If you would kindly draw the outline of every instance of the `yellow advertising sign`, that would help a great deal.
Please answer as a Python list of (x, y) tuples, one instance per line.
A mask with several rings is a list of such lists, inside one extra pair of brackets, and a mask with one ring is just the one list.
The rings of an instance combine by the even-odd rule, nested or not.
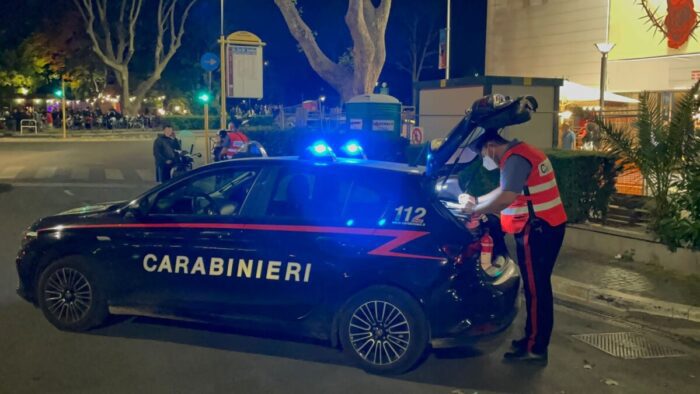
[(700, 9), (700, 1), (695, 0), (610, 0), (609, 42), (617, 44), (608, 56), (612, 60), (635, 59), (700, 53), (700, 28), (696, 28), (697, 14)]

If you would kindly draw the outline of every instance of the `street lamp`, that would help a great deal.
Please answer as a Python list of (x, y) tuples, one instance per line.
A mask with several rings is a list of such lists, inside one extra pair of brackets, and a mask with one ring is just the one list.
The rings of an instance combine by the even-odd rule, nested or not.
[(211, 149), (210, 151), (209, 128), (209, 103), (211, 98), (209, 92), (201, 92), (196, 98), (203, 104), (204, 108), (203, 110), (204, 114), (204, 133), (206, 150), (205, 155), (206, 161), (205, 159), (207, 165), (210, 161), (210, 157)]
[(601, 54), (601, 68), (600, 91), (599, 104), (600, 110), (601, 115), (604, 108), (604, 95), (606, 87), (607, 71), (607, 57), (609, 52), (614, 48), (615, 44), (607, 42), (595, 43), (596, 47)]
[(63, 139), (67, 138), (67, 128), (66, 109), (65, 78), (61, 74), (61, 88), (54, 91), (54, 95), (61, 100), (62, 120), (62, 125)]
[(320, 110), (321, 122), (322, 126), (323, 126), (325, 115), (324, 116), (325, 111), (324, 104), (326, 100), (326, 96), (325, 95), (321, 95), (319, 98), (320, 106)]

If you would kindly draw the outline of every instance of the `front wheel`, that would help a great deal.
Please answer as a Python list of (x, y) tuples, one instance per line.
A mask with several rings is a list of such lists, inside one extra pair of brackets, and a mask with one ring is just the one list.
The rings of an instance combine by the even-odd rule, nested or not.
[(339, 332), (344, 352), (361, 367), (370, 373), (383, 374), (398, 374), (408, 371), (418, 362), (426, 350), (428, 339), (428, 325), (422, 308), (410, 295), (398, 289), (385, 286), (378, 286), (364, 290), (351, 298), (341, 312)]
[(45, 316), (53, 325), (62, 330), (73, 331), (84, 331), (102, 324), (105, 320), (108, 314), (105, 294), (98, 281), (94, 271), (87, 261), (80, 257), (75, 256), (57, 260), (48, 266), (40, 275), (37, 290), (37, 298), (41, 309)]

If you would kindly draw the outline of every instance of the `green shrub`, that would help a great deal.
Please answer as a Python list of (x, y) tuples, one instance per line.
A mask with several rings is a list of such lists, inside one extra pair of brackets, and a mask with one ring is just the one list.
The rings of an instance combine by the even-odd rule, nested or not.
[(546, 152), (555, 171), (559, 191), (570, 223), (579, 223), (591, 218), (606, 218), (610, 199), (615, 192), (615, 180), (621, 169), (614, 156), (598, 152), (551, 150)]
[[(204, 120), (203, 116), (191, 115), (179, 115), (175, 116), (163, 116), (160, 123), (172, 125), (177, 130), (203, 130), (204, 126)], [(209, 116), (209, 130), (215, 130), (219, 129), (219, 118), (215, 116)]]

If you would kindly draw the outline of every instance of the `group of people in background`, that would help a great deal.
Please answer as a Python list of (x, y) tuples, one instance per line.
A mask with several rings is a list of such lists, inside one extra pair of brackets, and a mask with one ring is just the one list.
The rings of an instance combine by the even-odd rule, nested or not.
[(586, 121), (580, 129), (577, 132), (570, 124), (566, 122), (562, 124), (561, 141), (561, 148), (565, 150), (593, 150), (597, 148), (599, 144), (599, 127), (594, 121)]
[[(98, 108), (71, 109), (66, 109), (66, 127), (71, 130), (110, 129), (141, 129), (161, 127), (161, 119), (155, 114), (150, 114), (148, 108), (136, 117), (124, 116), (113, 108), (105, 112)], [(63, 122), (61, 109), (56, 106), (47, 110), (38, 111), (31, 107), (23, 108), (14, 108), (11, 112), (7, 109), (3, 114), (4, 121), (1, 128), (9, 130), (20, 131), (21, 120), (34, 120), (40, 130), (55, 128), (62, 128)]]

